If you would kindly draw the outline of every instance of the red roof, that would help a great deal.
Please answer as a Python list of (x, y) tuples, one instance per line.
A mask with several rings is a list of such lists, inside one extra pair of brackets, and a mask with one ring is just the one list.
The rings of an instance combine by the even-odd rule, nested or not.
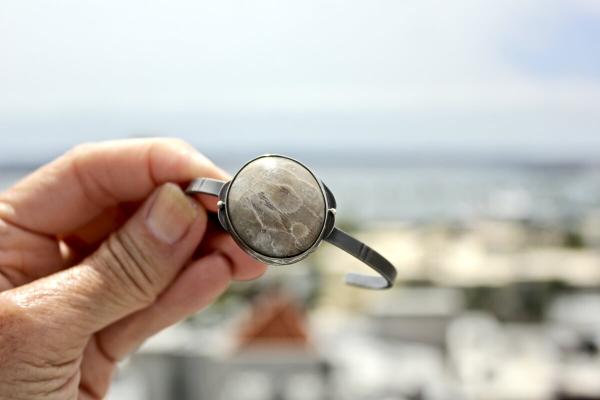
[(305, 347), (308, 343), (308, 335), (306, 327), (306, 320), (305, 315), (298, 303), (291, 298), (280, 293), (272, 293), (263, 296), (253, 304), (250, 314), (243, 323), (239, 335), (242, 349), (257, 344), (263, 345), (268, 344), (291, 344)]

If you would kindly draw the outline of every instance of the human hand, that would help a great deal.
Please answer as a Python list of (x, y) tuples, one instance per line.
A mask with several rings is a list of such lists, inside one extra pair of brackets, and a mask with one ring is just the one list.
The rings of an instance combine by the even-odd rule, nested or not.
[(214, 199), (198, 197), (199, 202), (185, 195), (176, 183), (184, 183), (199, 176), (227, 179), (226, 174), (184, 142), (173, 139), (135, 139), (79, 146), (60, 158), (43, 167), (0, 195), (0, 399), (98, 399), (106, 394), (116, 362), (135, 350), (148, 337), (205, 306), (225, 290), (231, 279), (252, 279), (261, 275), (266, 267), (247, 256), (226, 234), (207, 225), (207, 209), (215, 209)]

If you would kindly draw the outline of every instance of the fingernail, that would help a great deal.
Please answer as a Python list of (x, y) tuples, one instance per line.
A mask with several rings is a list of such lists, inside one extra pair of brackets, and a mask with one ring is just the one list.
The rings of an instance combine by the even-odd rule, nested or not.
[(196, 218), (198, 213), (195, 204), (192, 199), (186, 196), (178, 186), (169, 182), (160, 188), (148, 213), (146, 220), (146, 224), (150, 232), (159, 240), (168, 244), (173, 244), (180, 240), (187, 232), (189, 228)]

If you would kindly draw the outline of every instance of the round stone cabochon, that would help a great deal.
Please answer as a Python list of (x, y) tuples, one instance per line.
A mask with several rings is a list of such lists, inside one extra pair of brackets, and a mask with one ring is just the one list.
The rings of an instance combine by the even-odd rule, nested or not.
[(268, 156), (259, 158), (249, 163), (239, 172), (231, 183), (226, 201), (230, 222), (237, 235), (250, 247), (257, 252), (270, 257), (285, 258), (295, 256), (309, 249), (319, 237), (325, 220), (325, 200), (319, 184), (312, 174), (303, 166), (297, 162), (280, 156)]

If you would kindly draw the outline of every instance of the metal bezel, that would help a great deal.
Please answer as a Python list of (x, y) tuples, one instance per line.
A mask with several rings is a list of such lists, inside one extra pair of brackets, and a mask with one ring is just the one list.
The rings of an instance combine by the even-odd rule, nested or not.
[[(266, 154), (255, 158), (245, 163), (237, 172), (232, 179), (223, 186), (219, 194), (219, 200), (221, 205), (218, 210), (218, 217), (220, 222), (223, 226), (231, 235), (236, 243), (249, 254), (256, 259), (267, 264), (278, 265), (288, 265), (299, 261), (305, 258), (313, 252), (319, 247), (323, 240), (331, 231), (335, 224), (335, 200), (331, 192), (308, 166), (301, 162), (293, 158), (277, 154)], [(243, 241), (235, 230), (229, 217), (228, 199), (230, 186), (235, 180), (243, 169), (249, 164), (257, 160), (266, 157), (278, 157), (287, 159), (297, 163), (306, 169), (312, 176), (318, 184), (324, 200), (324, 218), (320, 232), (314, 243), (309, 248), (303, 252), (293, 256), (281, 258), (269, 256), (263, 254), (253, 249)]]

